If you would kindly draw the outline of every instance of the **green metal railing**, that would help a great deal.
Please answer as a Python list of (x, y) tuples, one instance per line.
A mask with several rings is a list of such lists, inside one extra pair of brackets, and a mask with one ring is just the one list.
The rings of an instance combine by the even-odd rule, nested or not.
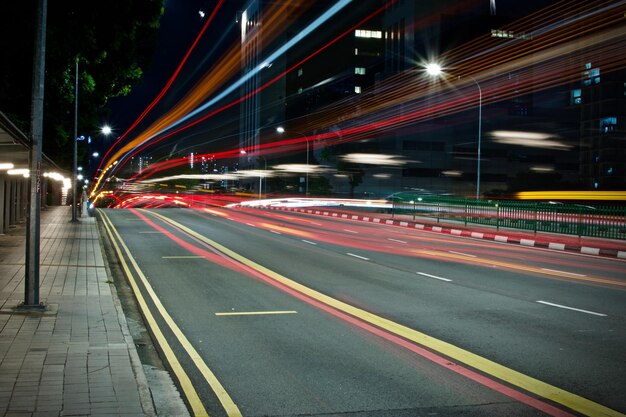
[(469, 199), (433, 196), (426, 196), (407, 193), (397, 193), (392, 196), (392, 214), (397, 215), (409, 215), (416, 219), (417, 217), (434, 219), (438, 222), (443, 221), (456, 221), (465, 224), (477, 224), (499, 228), (510, 228), (528, 230), (536, 232), (547, 232), (581, 236), (597, 237), (626, 240), (626, 205), (609, 206), (572, 204), (528, 201)]

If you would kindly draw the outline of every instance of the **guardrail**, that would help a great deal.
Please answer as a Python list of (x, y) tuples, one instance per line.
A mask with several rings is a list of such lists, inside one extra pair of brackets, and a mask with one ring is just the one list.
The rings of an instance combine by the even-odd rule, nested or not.
[(444, 220), (462, 222), (466, 227), (469, 223), (501, 228), (511, 228), (531, 231), (626, 240), (626, 205), (589, 205), (543, 202), (503, 200), (467, 199), (449, 197), (423, 196), (406, 193), (398, 193), (391, 197), (393, 215), (412, 215), (414, 219), (418, 217), (434, 218), (438, 222)]

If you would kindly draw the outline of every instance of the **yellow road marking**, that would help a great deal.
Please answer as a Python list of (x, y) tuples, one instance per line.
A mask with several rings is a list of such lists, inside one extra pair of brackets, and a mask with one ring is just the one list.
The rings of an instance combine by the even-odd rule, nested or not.
[(334, 308), (397, 335), (433, 350), (498, 379), (559, 404), (561, 404), (570, 409), (588, 416), (599, 416), (626, 417), (626, 415), (590, 400), (511, 369), (500, 364), (451, 344), (428, 335), (330, 297), (296, 282), (246, 258), (218, 243), (196, 232), (185, 226), (158, 213), (148, 212), (150, 214), (168, 223), (193, 236), (235, 260), (266, 275), (286, 286)]
[(216, 316), (231, 316), (252, 315), (272, 315), (293, 314), (297, 314), (297, 311), (261, 311), (257, 312), (225, 312), (215, 313)]
[[(133, 290), (143, 314), (149, 327), (157, 342), (161, 348), (171, 368), (179, 381), (184, 394), (190, 405), (195, 416), (209, 416), (201, 401), (189, 377), (185, 372), (172, 349), (168, 343), (153, 315), (149, 309), (145, 300), (142, 295), (118, 244), (111, 229), (115, 230), (115, 235), (119, 236), (112, 223), (106, 214), (102, 210), (98, 209), (98, 211), (104, 220), (103, 224), (106, 229), (115, 250)], [(126, 251), (126, 246), (120, 241)]]
[[(545, 275), (556, 276), (569, 279), (590, 282), (614, 285), (619, 286), (626, 286), (626, 282), (614, 280), (606, 278), (587, 276), (560, 271), (547, 269), (512, 263), (480, 258), (471, 258), (470, 262), (480, 264), (503, 267), (504, 268)], [(458, 260), (468, 261), (468, 257), (464, 256), (456, 255), (452, 253), (427, 250), (412, 250), (413, 253)]]
[[(98, 210), (109, 223), (110, 227), (120, 243), (142, 282), (153, 303), (180, 343), (201, 373), (216, 395), (229, 417), (242, 417), (241, 413), (221, 384), (180, 329), (162, 304), (117, 231), (104, 212)], [(194, 415), (199, 416), (208, 416), (206, 411), (195, 389), (159, 328), (146, 303), (128, 267), (124, 261), (121, 251), (116, 244), (116, 249), (126, 271), (136, 296), (146, 317), (150, 317), (151, 328), (159, 333), (158, 341), (160, 346), (167, 349), (166, 357), (171, 365), (179, 380), (192, 408)], [(107, 228), (110, 234), (112, 232)]]

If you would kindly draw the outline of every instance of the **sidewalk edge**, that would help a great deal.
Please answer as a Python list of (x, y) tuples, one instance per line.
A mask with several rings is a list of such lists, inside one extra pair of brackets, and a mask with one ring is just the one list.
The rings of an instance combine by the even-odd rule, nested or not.
[[(115, 286), (111, 282), (109, 286), (117, 312), (117, 316), (128, 350), (133, 370), (137, 380), (140, 399), (144, 413), (149, 417), (155, 417), (157, 416), (151, 391), (138, 353), (124, 312)], [(98, 236), (99, 245), (103, 256), (107, 279), (112, 282), (113, 278), (109, 266), (109, 262), (106, 252), (104, 248), (98, 220), (96, 217), (96, 228)]]

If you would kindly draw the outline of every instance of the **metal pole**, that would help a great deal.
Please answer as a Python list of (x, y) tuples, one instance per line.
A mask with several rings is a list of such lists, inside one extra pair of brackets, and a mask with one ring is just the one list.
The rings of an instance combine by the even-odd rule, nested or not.
[(72, 202), (72, 222), (77, 222), (77, 214), (76, 200), (77, 170), (77, 143), (78, 133), (77, 129), (78, 121), (78, 81), (79, 67), (78, 58), (77, 56), (75, 66), (75, 98), (74, 125), (73, 148), (73, 170), (72, 187), (73, 193)]
[(33, 80), (31, 114), (31, 133), (30, 172), (29, 213), (27, 220), (27, 229), (28, 227), (26, 250), (25, 281), (25, 299), (22, 307), (31, 308), (41, 308), (39, 299), (40, 227), (41, 183), (41, 172), (43, 125), (44, 97), (45, 67), (46, 32), (47, 10), (47, 0), (39, 0), (37, 17), (33, 69)]
[(481, 142), (482, 120), (482, 90), (477, 80), (470, 76), (467, 76), (473, 80), (476, 85), (478, 89), (479, 95), (479, 104), (478, 127), (478, 134), (477, 157), (477, 164), (476, 195), (476, 199), (480, 199), (480, 188), (481, 166)]
[(264, 173), (259, 173), (259, 199), (263, 198), (262, 197), (262, 185), (263, 175), (266, 175), (267, 171), (267, 161), (264, 155), (259, 155), (259, 158), (256, 159), (263, 158), (264, 162)]

